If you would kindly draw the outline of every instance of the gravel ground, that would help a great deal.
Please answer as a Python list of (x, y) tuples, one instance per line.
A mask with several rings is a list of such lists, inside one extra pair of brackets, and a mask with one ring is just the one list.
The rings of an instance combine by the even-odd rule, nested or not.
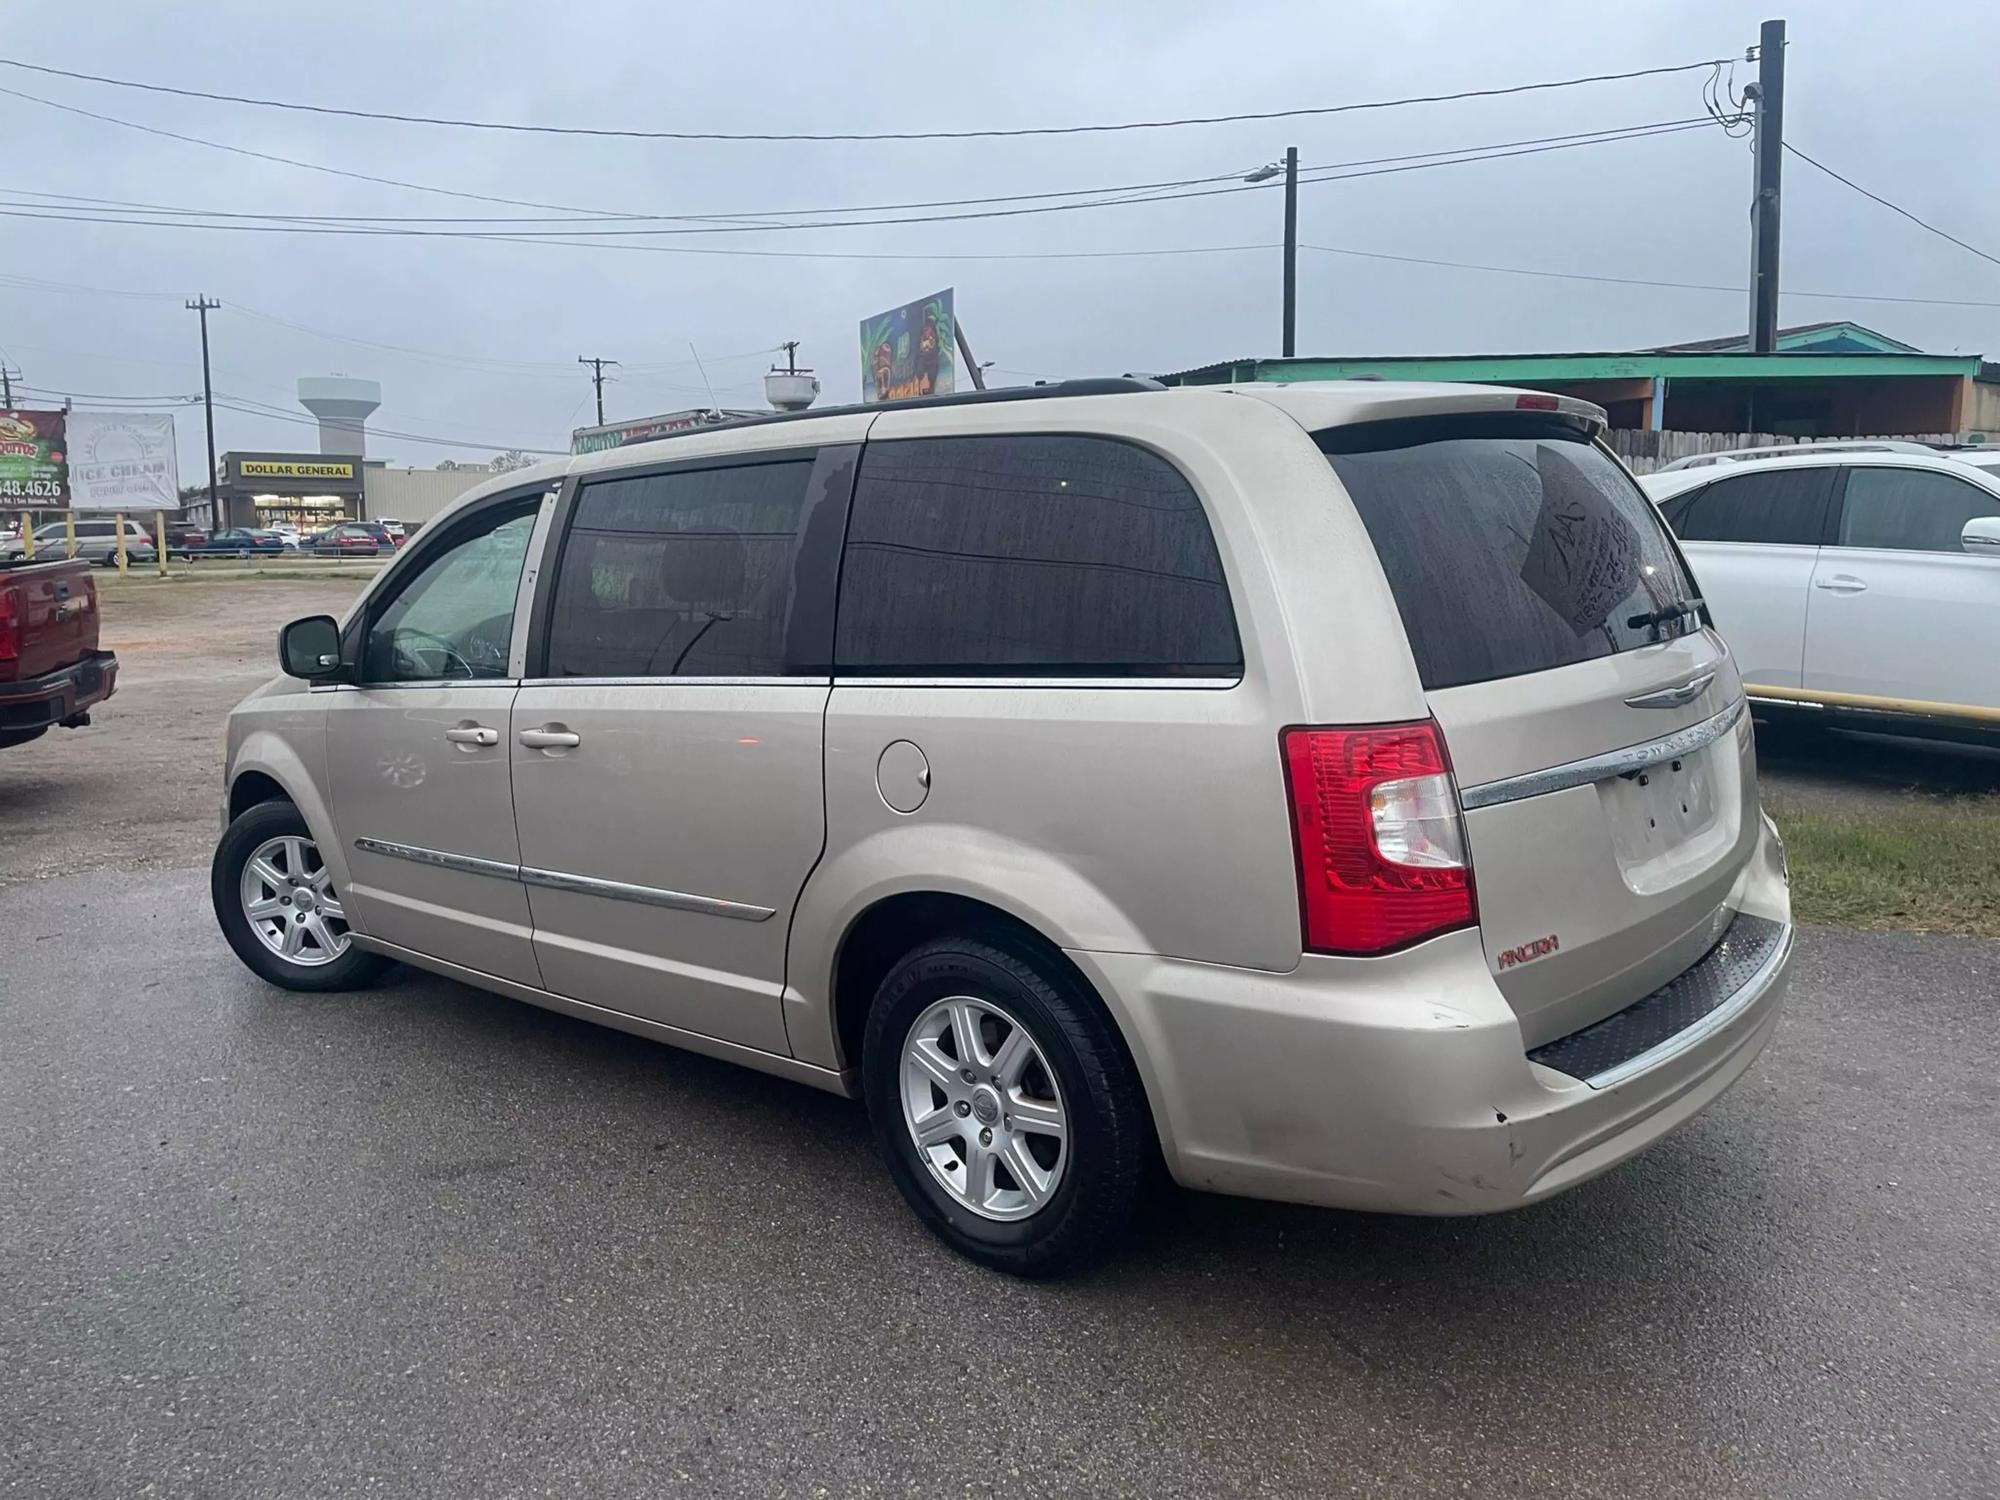
[[(2000, 944), (1898, 935), (1806, 934), (1780, 1035), (1742, 1086), (1643, 1157), (1553, 1202), (1507, 1216), (1461, 1221), (1379, 1218), (1171, 1193), (1128, 1253), (1093, 1277), (1055, 1286), (1018, 1283), (962, 1263), (915, 1224), (878, 1167), (855, 1105), (413, 973), (364, 994), (305, 998), (263, 988), (215, 934), (200, 872), (63, 876), (0, 892), (0, 930), (10, 934), (0, 1024), (0, 1494), (47, 1500), (109, 1496), (1235, 1496), (1975, 1497), (2000, 1493), (2000, 1221), (1993, 1014)], [(145, 942), (117, 937), (143, 912)]]
[(290, 579), (159, 580), (100, 576), (101, 644), (118, 653), (119, 688), (82, 730), (55, 729), (27, 745), (0, 751), (0, 888), (19, 880), (91, 869), (151, 869), (205, 862), (215, 838), (220, 795), (223, 724), (229, 708), (276, 671), (276, 634), (283, 623), (306, 614), (343, 611), (368, 580), (353, 576)]

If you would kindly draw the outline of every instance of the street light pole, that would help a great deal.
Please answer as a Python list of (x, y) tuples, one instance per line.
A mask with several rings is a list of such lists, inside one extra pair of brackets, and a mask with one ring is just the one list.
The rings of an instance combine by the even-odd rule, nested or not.
[(1283, 255), (1282, 354), (1286, 357), (1294, 357), (1296, 350), (1296, 281), (1298, 154), (1297, 147), (1288, 147), (1282, 164), (1270, 163), (1245, 175), (1242, 180), (1254, 184), (1270, 181), (1282, 174), (1285, 180), (1285, 221)]

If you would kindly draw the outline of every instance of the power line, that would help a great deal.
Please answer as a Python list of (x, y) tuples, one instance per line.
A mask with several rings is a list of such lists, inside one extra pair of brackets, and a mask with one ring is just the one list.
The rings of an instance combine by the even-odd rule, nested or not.
[[(527, 233), (417, 227), (401, 224), (358, 224), (210, 222), (190, 217), (159, 219), (118, 211), (71, 209), (58, 206), (0, 207), (0, 217), (50, 221), (250, 233), (462, 239), (535, 244), (587, 246), (599, 241), (805, 229), (858, 228), (1010, 218), (1265, 191), (1273, 184), (1237, 182), (1229, 186), (957, 213), (865, 219), (827, 220), (809, 224), (731, 224), (665, 229), (581, 229)], [(1429, 159), (1360, 170), (1325, 171), (1299, 179), (1306, 184), (1399, 174), (1715, 128), (1717, 122), (1704, 117), (1676, 123), (1627, 129), (1514, 149), (1465, 148), (1445, 159)], [(716, 247), (693, 248), (646, 245), (632, 247), (680, 253), (739, 254)]]
[(414, 115), (214, 92), (86, 73), (0, 57), (0, 65), (50, 76), (146, 92), (257, 107), (408, 124), (549, 135), (688, 141), (835, 142), (986, 139), (1107, 133), (1327, 116), (1416, 105), (1495, 97), (1711, 69), (1731, 60), (1713, 57), (1689, 63), (1404, 98), (1216, 115), (1063, 126), (993, 127), (965, 130), (850, 132), (730, 132), (575, 126)]
[(2000, 265), (2000, 258), (1969, 243), (1928, 222), (1905, 208), (1869, 190), (1805, 153), (1787, 140), (1782, 144), (1785, 151), (1856, 192), (1908, 220), (1923, 229), (1995, 265)]
[[(566, 456), (567, 450), (532, 448), (509, 442), (495, 442), (412, 433), (370, 425), (366, 428), (370, 436), (442, 446), (473, 449), (483, 448), (500, 451), (518, 448), (520, 452), (547, 456)], [(218, 392), (215, 404), (220, 408), (263, 419), (317, 427), (316, 419), (284, 412), (247, 403), (250, 398), (232, 397)]]
[[(70, 203), (98, 209), (123, 209), (216, 219), (317, 224), (417, 224), (517, 226), (543, 224), (684, 223), (706, 225), (728, 224), (740, 229), (846, 227), (832, 224), (765, 225), (754, 221), (840, 214), (858, 214), (1094, 198), (1241, 182), (1244, 173), (1234, 170), (1225, 173), (1160, 181), (940, 200), (805, 208), (744, 210), (726, 214), (615, 213), (608, 210), (548, 216), (402, 215), (364, 214), (289, 214), (233, 210), (211, 210), (141, 201), (107, 199), (14, 187), (1, 189), (20, 198), (58, 200), (54, 205), (35, 202), (12, 205), (26, 208), (63, 207)], [(1722, 123), (1704, 115), (1641, 124), (1337, 162), (1310, 164), (1301, 171), (1319, 173), (1415, 162), (1451, 163), (1439, 160), (1543, 146), (1597, 143)]]
[[(1049, 204), (1044, 213), (1130, 202), (1165, 202), (1188, 195), (1167, 190), (1227, 182), (1234, 193), (1242, 183), (1242, 172), (1222, 172), (1210, 176), (970, 198), (937, 198), (899, 204), (852, 204), (838, 208), (790, 208), (718, 214), (595, 214), (514, 218), (468, 214), (269, 214), (105, 198), (21, 188), (3, 188), (18, 200), (50, 198), (59, 202), (0, 202), (0, 206), (63, 212), (133, 212), (271, 224), (356, 224), (371, 226), (414, 224), (529, 226), (533, 224), (698, 224), (699, 228), (659, 231), (663, 234), (727, 234), (796, 228), (856, 228), (873, 224), (923, 224), (959, 218), (981, 218), (987, 214), (962, 214), (795, 224), (763, 224), (757, 220), (825, 214), (872, 214), (920, 208), (959, 208), (981, 204)], [(1715, 122), (1706, 116), (1687, 118), (1480, 144), (1316, 164), (1302, 168), (1312, 182), (1329, 182), (1339, 176), (1377, 176), (1354, 168), (1408, 164), (1452, 167), (1459, 160), (1491, 160), (1512, 154), (1537, 154), (1527, 149), (1589, 146), (1708, 127)], [(1075, 198), (1084, 202), (1056, 204), (1056, 198)]]

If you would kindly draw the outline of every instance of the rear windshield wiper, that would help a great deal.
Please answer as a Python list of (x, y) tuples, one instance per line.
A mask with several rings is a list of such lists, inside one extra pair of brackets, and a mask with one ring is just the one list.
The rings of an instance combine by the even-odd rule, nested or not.
[(1656, 610), (1629, 616), (1626, 623), (1628, 629), (1643, 629), (1656, 628), (1671, 621), (1692, 616), (1697, 618), (1705, 607), (1705, 601), (1699, 597), (1693, 597), (1666, 605)]

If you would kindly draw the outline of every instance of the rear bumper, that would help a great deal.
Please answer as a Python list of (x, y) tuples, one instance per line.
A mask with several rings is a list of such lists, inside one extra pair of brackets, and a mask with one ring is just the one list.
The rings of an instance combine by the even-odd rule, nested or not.
[(1788, 983), (1792, 935), (1781, 848), (1767, 819), (1759, 851), (1736, 891), (1740, 911), (1783, 925), (1780, 941), (1714, 1010), (1593, 1084), (1530, 1060), (1515, 1016), (1493, 982), (1477, 932), (1457, 932), (1388, 958), (1357, 960), (1309, 956), (1288, 975), (1233, 969), (1143, 955), (1071, 953), (1123, 1021), (1147, 1084), (1169, 1169), (1191, 1188), (1356, 1209), (1423, 1214), (1487, 1213), (1532, 1203), (1588, 1179), (1629, 1158), (1696, 1114), (1740, 1078), (1771, 1038)]
[(37, 678), (0, 684), (0, 732), (35, 729), (74, 721), (114, 692), (118, 665), (114, 652), (98, 649), (79, 662)]

